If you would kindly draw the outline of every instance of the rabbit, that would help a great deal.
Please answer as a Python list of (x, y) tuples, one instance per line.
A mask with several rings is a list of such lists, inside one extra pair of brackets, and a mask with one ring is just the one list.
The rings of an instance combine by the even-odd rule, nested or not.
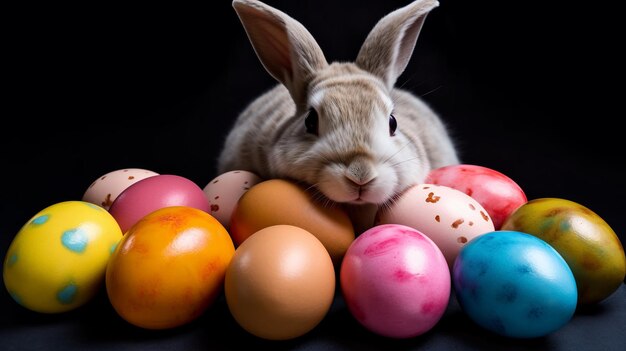
[(354, 62), (327, 62), (319, 45), (301, 23), (277, 9), (257, 0), (234, 0), (232, 4), (261, 63), (278, 84), (251, 102), (240, 114), (226, 137), (217, 161), (218, 173), (234, 170), (247, 170), (265, 179), (284, 178), (305, 184), (328, 203), (345, 206), (355, 226), (355, 231), (360, 232), (372, 226), (377, 208), (388, 205), (406, 189), (423, 181), (431, 169), (460, 163), (457, 150), (446, 125), (426, 103), (409, 91), (394, 87), (396, 80), (406, 68), (427, 14), (440, 4), (435, 0), (417, 0), (384, 16), (373, 28), (365, 40)]

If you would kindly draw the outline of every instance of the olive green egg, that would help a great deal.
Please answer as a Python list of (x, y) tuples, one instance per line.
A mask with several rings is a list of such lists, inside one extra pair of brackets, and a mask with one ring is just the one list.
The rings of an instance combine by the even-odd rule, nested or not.
[(511, 230), (524, 232), (535, 236), (549, 243), (565, 260), (570, 267), (577, 283), (579, 304), (590, 304), (600, 302), (617, 290), (624, 279), (626, 274), (626, 259), (622, 243), (611, 227), (598, 215), (588, 208), (572, 201), (558, 198), (540, 198), (529, 201), (520, 207), (507, 218), (502, 226), (502, 230)]

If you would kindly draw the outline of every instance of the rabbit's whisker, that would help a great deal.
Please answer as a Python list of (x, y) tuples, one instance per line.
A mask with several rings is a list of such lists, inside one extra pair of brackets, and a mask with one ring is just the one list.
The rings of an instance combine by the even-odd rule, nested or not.
[(423, 97), (432, 93), (438, 90), (444, 86), (442, 85), (439, 86), (425, 93), (420, 95), (420, 97)]
[(419, 160), (419, 157), (413, 157), (402, 161), (400, 161), (391, 165), (393, 167), (394, 167), (403, 163), (408, 162)]
[(402, 193), (397, 193), (391, 197), (385, 202), (379, 205), (379, 210), (383, 212), (386, 211), (388, 211), (392, 209), (394, 204), (397, 202), (400, 197), (400, 194)]
[(410, 140), (409, 142), (408, 142), (392, 154), (385, 159), (382, 163), (385, 164), (390, 161), (390, 160), (396, 156), (405, 148), (411, 144)]
[(324, 207), (332, 207), (334, 204), (334, 202), (321, 192), (318, 187), (319, 183), (313, 183), (315, 184), (311, 184), (304, 190), (312, 195), (311, 196), (311, 197), (313, 201), (319, 203)]

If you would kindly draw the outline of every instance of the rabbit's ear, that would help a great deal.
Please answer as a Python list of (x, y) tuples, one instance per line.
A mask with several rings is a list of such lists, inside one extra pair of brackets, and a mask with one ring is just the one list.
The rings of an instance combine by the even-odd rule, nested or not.
[(440, 4), (435, 0), (416, 0), (411, 3), (390, 13), (381, 19), (371, 31), (362, 46), (356, 60), (356, 64), (360, 67), (382, 79), (389, 89), (393, 87), (397, 79), (407, 66), (413, 51), (421, 28), (428, 13)]
[(250, 41), (258, 57), (265, 68), (273, 77), (287, 87), (296, 104), (300, 106), (305, 103), (306, 88), (314, 72), (327, 66), (328, 64), (321, 49), (313, 37), (303, 25), (286, 14), (259, 1), (251, 0), (234, 0), (232, 4), (244, 27)]

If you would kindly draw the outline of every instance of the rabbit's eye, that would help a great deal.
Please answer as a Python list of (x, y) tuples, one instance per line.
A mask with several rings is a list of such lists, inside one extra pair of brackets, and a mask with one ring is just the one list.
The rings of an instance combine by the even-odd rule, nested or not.
[(315, 109), (311, 108), (308, 113), (305, 119), (305, 122), (306, 132), (309, 133), (316, 135), (318, 134), (318, 115)]
[(394, 136), (397, 128), (397, 122), (395, 117), (391, 114), (390, 113), (389, 120), (389, 130), (390, 136)]

